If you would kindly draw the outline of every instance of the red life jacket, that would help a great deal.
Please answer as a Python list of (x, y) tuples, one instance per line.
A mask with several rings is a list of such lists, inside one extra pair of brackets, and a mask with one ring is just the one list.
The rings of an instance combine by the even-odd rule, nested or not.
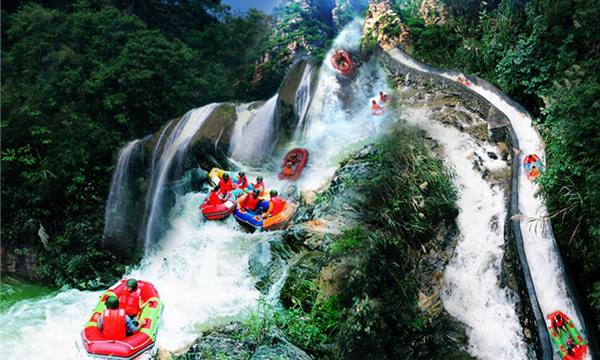
[(372, 111), (379, 111), (383, 109), (377, 104), (377, 103), (373, 103), (371, 107)]
[(245, 198), (242, 204), (242, 207), (250, 210), (253, 211), (255, 210), (257, 206), (260, 201), (260, 197), (253, 198), (253, 194), (248, 194)]
[(246, 176), (242, 176), (244, 177), (239, 178), (237, 183), (238, 187), (238, 188), (242, 189), (246, 189), (248, 185), (248, 181)]
[(223, 203), (223, 202), (219, 196), (219, 192), (217, 191), (211, 191), (208, 198), (208, 204), (211, 205), (218, 205)]
[(294, 172), (292, 168), (287, 166), (283, 168), (282, 173), (282, 174), (286, 176), (290, 176), (294, 174)]
[(564, 319), (560, 318), (559, 320), (556, 316), (553, 320), (555, 329), (556, 328), (561, 328), (565, 323)]
[(255, 183), (253, 189), (255, 190), (257, 189), (261, 191), (261, 195), (264, 191), (265, 187), (264, 182), (259, 182), (261, 183)]
[(102, 316), (102, 332), (104, 336), (108, 339), (113, 340), (122, 340), (126, 338), (126, 322), (125, 317), (126, 315), (124, 309), (105, 309)]
[(272, 197), (270, 201), (272, 206), (270, 214), (273, 216), (276, 215), (284, 210), (285, 204), (286, 202), (282, 199), (278, 197)]
[(221, 192), (225, 193), (230, 191), (233, 190), (233, 182), (231, 178), (229, 178), (226, 182), (223, 178), (219, 183), (219, 187), (221, 191)]
[(134, 291), (130, 293), (126, 289), (119, 298), (119, 307), (125, 310), (126, 314), (130, 316), (137, 316), (140, 312), (140, 307), (139, 305), (141, 297), (141, 293), (139, 288)]

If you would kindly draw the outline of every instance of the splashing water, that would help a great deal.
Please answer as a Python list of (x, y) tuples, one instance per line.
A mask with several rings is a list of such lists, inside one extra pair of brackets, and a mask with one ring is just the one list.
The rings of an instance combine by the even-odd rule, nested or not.
[(303, 130), (304, 122), (312, 97), (311, 88), (312, 90), (312, 79), (313, 75), (314, 67), (311, 63), (307, 63), (304, 70), (301, 80), (295, 95), (295, 100), (294, 104), (295, 108), (295, 113), (297, 117), (297, 126), (295, 132), (295, 138), (301, 135)]
[(447, 127), (431, 121), (427, 110), (406, 110), (405, 117), (408, 122), (425, 130), (429, 135), (443, 146), (447, 162), (455, 169), (455, 176), (453, 180), (458, 191), (457, 205), (460, 211), (457, 219), (460, 235), (454, 257), (446, 267), (444, 277), (447, 284), (447, 289), (443, 296), (444, 306), (450, 314), (468, 326), (469, 344), (469, 352), (480, 359), (527, 359), (527, 353), (524, 343), (522, 329), (516, 311), (514, 295), (508, 290), (499, 287), (504, 240), (503, 230), (506, 216), (505, 197), (504, 193), (500, 188), (485, 181), (480, 173), (473, 169), (473, 156), (480, 158), (487, 169), (494, 170), (507, 167), (502, 161), (490, 159), (486, 154), (491, 149), (480, 146), (473, 138), (453, 127)]
[[(153, 152), (152, 180), (147, 199), (149, 222), (147, 227), (148, 239), (158, 239), (161, 233), (155, 230), (151, 223), (158, 222), (170, 225), (158, 247), (149, 247), (143, 261), (126, 275), (153, 282), (164, 300), (165, 306), (158, 338), (158, 347), (170, 351), (182, 350), (194, 340), (204, 328), (244, 317), (247, 311), (255, 309), (260, 294), (248, 269), (248, 259), (253, 245), (269, 236), (281, 236), (279, 232), (264, 234), (248, 234), (240, 229), (233, 218), (223, 222), (202, 222), (197, 208), (207, 194), (203, 193), (178, 194), (175, 188), (175, 203), (171, 208), (163, 199), (167, 184), (172, 184), (173, 174), (184, 156), (187, 145), (216, 105), (212, 104), (189, 112), (178, 123), (165, 127)], [(369, 100), (377, 91), (387, 89), (383, 72), (374, 62), (360, 67), (354, 81), (346, 81), (341, 85), (327, 60), (319, 73), (319, 83), (312, 102), (308, 106), (306, 117), (306, 135), (296, 143), (309, 148), (311, 159), (299, 185), (308, 188), (322, 186), (334, 172), (337, 166), (336, 157), (351, 145), (366, 141), (376, 133), (369, 107)], [(18, 302), (0, 314), (0, 344), (3, 356), (12, 359), (75, 359), (81, 357), (79, 333), (101, 292), (66, 290), (40, 299)], [(237, 110), (238, 116), (234, 132), (247, 135), (243, 128), (258, 119), (258, 112), (268, 115), (278, 99), (274, 96), (261, 109), (251, 110), (251, 104), (240, 105)], [(333, 46), (350, 50), (358, 48), (360, 36), (360, 21), (355, 21), (342, 31)], [(276, 174), (263, 169), (261, 173), (272, 187), (283, 187), (286, 183), (275, 181)], [(284, 282), (280, 279), (273, 284), (267, 298), (273, 301)], [(344, 104), (339, 98), (340, 91), (351, 94)], [(261, 115), (261, 124), (268, 124), (267, 117)]]
[(276, 140), (274, 136), (275, 126), (275, 113), (278, 96), (276, 95), (270, 99), (246, 121), (236, 121), (233, 132), (230, 148), (230, 154), (234, 159), (248, 163), (254, 163), (259, 162), (266, 156), (270, 155), (273, 149)]

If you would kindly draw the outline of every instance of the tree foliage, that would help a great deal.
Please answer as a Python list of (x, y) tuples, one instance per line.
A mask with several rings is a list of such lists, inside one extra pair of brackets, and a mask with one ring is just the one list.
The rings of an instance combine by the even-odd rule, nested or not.
[(597, 215), (600, 209), (600, 159), (595, 155), (600, 147), (600, 35), (597, 31), (600, 8), (595, 0), (535, 0), (527, 2), (515, 0), (503, 0), (498, 5), (475, 11), (461, 7), (474, 5), (467, 1), (459, 5), (454, 1), (447, 1), (456, 16), (446, 25), (426, 27), (420, 25), (413, 12), (406, 11), (402, 14), (415, 23), (415, 55), (424, 61), (478, 75), (493, 82), (533, 113), (546, 143), (547, 169), (541, 178), (542, 192), (548, 204), (555, 233), (572, 271), (578, 274), (576, 281), (596, 310), (596, 320), (600, 322), (600, 307), (597, 300), (600, 275), (600, 221)]
[[(280, 79), (273, 78), (271, 82), (252, 83), (254, 65), (260, 57), (261, 44), (267, 37), (266, 17), (255, 10), (241, 17), (234, 17), (216, 0), (178, 1), (108, 1), (82, 0), (75, 3), (51, 2), (46, 6), (30, 1), (2, 12), (2, 240), (7, 249), (27, 249), (40, 254), (39, 263), (45, 278), (62, 283), (95, 278), (102, 272), (96, 268), (118, 261), (99, 248), (105, 202), (116, 153), (127, 141), (155, 131), (167, 120), (208, 102), (237, 99), (248, 100), (253, 96), (274, 92)], [(43, 250), (36, 234), (41, 223), (50, 235), (50, 249)], [(135, 256), (122, 261), (135, 261)]]

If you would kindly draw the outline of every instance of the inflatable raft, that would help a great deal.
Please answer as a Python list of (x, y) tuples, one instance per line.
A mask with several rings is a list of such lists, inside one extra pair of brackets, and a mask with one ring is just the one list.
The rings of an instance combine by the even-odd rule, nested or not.
[(98, 301), (81, 333), (81, 338), (85, 349), (89, 355), (96, 357), (110, 359), (135, 359), (145, 354), (150, 354), (153, 350), (155, 345), (160, 319), (164, 306), (159, 296), (158, 292), (151, 282), (143, 281), (138, 281), (138, 289), (140, 290), (143, 303), (141, 311), (138, 317), (139, 320), (145, 319), (146, 323), (140, 331), (122, 340), (116, 340), (106, 339), (98, 327), (98, 319), (106, 308), (105, 303), (106, 299), (111, 295), (119, 297), (126, 287), (126, 280), (121, 280), (100, 296)]
[(534, 154), (529, 154), (524, 157), (523, 166), (529, 180), (532, 181), (538, 178), (543, 170), (543, 164), (541, 160), (538, 155)]
[[(279, 230), (285, 228), (294, 214), (296, 207), (294, 204), (287, 202), (283, 211), (278, 214), (265, 219), (263, 219), (261, 215), (268, 210), (269, 205), (269, 201), (263, 199), (258, 205), (255, 211), (246, 210), (239, 207), (234, 211), (234, 217), (241, 223), (255, 229), (270, 231), (273, 230)], [(239, 199), (239, 202), (243, 202), (245, 195)]]
[[(353, 72), (354, 66), (349, 54), (345, 51), (341, 49), (334, 51), (330, 59), (333, 67), (338, 73), (346, 76)], [(335, 56), (338, 54), (339, 58)]]
[[(301, 148), (297, 148), (291, 150), (285, 155), (282, 166), (282, 171), (278, 175), (278, 179), (281, 180), (287, 179), (290, 180), (297, 180), (301, 176), (303, 168), (306, 166), (309, 156), (308, 150)], [(285, 167), (288, 162), (292, 163), (291, 174), (285, 174), (284, 171)]]
[[(587, 345), (570, 318), (560, 311), (557, 311), (546, 316), (550, 323), (548, 329), (552, 342), (555, 344), (562, 359), (567, 360), (579, 360), (584, 358), (587, 352)], [(555, 320), (558, 315), (564, 320), (562, 326), (557, 326)]]
[(208, 195), (203, 204), (201, 204), (199, 208), (203, 216), (207, 220), (220, 220), (224, 219), (230, 215), (235, 210), (237, 205), (235, 193), (231, 192), (229, 197), (224, 203), (216, 205), (212, 205), (208, 203)]

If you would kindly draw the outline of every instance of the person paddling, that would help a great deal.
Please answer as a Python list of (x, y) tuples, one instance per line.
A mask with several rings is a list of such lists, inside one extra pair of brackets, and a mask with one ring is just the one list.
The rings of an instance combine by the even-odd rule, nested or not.
[(222, 178), (219, 183), (219, 187), (222, 193), (226, 194), (227, 193), (233, 190), (234, 187), (233, 182), (229, 175), (230, 174), (224, 173), (222, 176)]
[(225, 202), (225, 195), (221, 193), (220, 187), (217, 184), (211, 191), (208, 197), (207, 201), (208, 205), (219, 205)]
[(251, 211), (255, 211), (260, 201), (260, 190), (254, 190), (253, 192), (245, 196), (245, 197), (240, 203), (241, 211), (245, 211), (247, 210)]
[(275, 190), (271, 190), (270, 193), (270, 198), (269, 209), (262, 216), (263, 218), (267, 218), (273, 216), (274, 216), (280, 213), (284, 210), (287, 202), (278, 196), (278, 192)]
[(146, 324), (146, 320), (144, 319), (136, 326), (131, 318), (125, 313), (125, 309), (119, 308), (120, 303), (118, 298), (115, 296), (109, 296), (105, 302), (106, 309), (102, 313), (97, 322), (99, 329), (107, 340), (122, 340), (129, 336), (130, 336), (137, 332)]

